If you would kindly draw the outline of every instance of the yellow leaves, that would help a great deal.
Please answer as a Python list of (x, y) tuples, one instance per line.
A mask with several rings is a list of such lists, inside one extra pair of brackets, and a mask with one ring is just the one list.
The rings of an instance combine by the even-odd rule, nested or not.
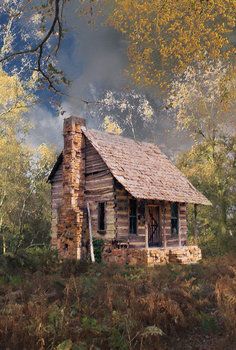
[(182, 72), (190, 64), (209, 58), (230, 58), (235, 52), (229, 35), (233, 30), (236, 23), (235, 18), (236, 4), (236, 0), (219, 0), (209, 1), (187, 0), (145, 0), (141, 2), (138, 0), (122, 0), (115, 2), (114, 10), (109, 19), (109, 23), (118, 30), (126, 34), (129, 40), (129, 50), (130, 70), (131, 74), (136, 82), (149, 85), (157, 83), (159, 78), (168, 80), (171, 73)]
[(16, 113), (18, 114), (25, 110), (26, 108), (23, 97), (24, 97), (25, 93), (20, 83), (18, 78), (15, 76), (10, 76), (6, 74), (3, 70), (0, 70), (0, 104), (1, 114), (4, 112), (8, 113), (9, 112)]
[(117, 122), (110, 120), (112, 119), (108, 116), (107, 115), (104, 119), (103, 124), (103, 128), (108, 132), (119, 135), (122, 133), (122, 129), (119, 126)]
[(49, 147), (45, 144), (41, 144), (38, 148), (37, 150), (34, 150), (37, 155), (38, 153), (39, 158), (39, 162), (40, 168), (44, 168), (43, 169), (49, 165), (50, 168), (55, 160), (55, 155), (56, 153), (54, 148), (50, 147)]
[(33, 100), (32, 96), (26, 92), (23, 88), (19, 79), (16, 75), (10, 76), (2, 70), (0, 68), (0, 134), (4, 133), (5, 135), (7, 132), (8, 135), (27, 131), (29, 127), (29, 125), (23, 117), (23, 113), (27, 111), (28, 106), (32, 104)]

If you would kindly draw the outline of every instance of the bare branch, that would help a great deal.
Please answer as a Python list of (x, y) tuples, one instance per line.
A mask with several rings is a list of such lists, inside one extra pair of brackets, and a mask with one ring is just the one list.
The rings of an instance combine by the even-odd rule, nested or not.
[(11, 59), (17, 56), (33, 53), (37, 52), (37, 51), (41, 49), (48, 40), (53, 33), (56, 25), (58, 23), (59, 13), (59, 6), (60, 0), (55, 0), (55, 13), (53, 21), (51, 26), (48, 32), (45, 36), (40, 43), (33, 48), (14, 52), (0, 59), (0, 63), (2, 63)]
[(0, 63), (2, 63), (10, 60), (16, 57), (21, 56), (28, 54), (33, 54), (37, 53), (38, 55), (37, 63), (37, 67), (35, 70), (41, 74), (43, 78), (47, 81), (48, 84), (50, 89), (57, 93), (61, 92), (56, 88), (48, 75), (43, 71), (42, 66), (43, 53), (43, 49), (45, 45), (53, 34), (55, 31), (57, 25), (58, 27), (58, 40), (55, 52), (57, 53), (60, 47), (62, 35), (62, 26), (60, 18), (60, 4), (61, 0), (55, 0), (54, 3), (54, 7), (55, 7), (53, 20), (49, 30), (39, 44), (32, 48), (14, 52), (9, 54), (4, 57), (0, 59)]
[(39, 54), (37, 62), (37, 72), (39, 72), (44, 78), (48, 83), (50, 89), (54, 90), (54, 92), (59, 93), (61, 92), (54, 86), (54, 85), (49, 77), (43, 70), (41, 66), (41, 62), (43, 53), (43, 47), (40, 47), (39, 52)]

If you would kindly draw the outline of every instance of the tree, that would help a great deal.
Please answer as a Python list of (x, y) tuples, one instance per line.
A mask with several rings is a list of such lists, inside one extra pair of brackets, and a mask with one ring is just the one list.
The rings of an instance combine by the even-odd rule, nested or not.
[(175, 114), (178, 128), (184, 130), (188, 130), (192, 138), (196, 141), (203, 138), (209, 141), (214, 145), (214, 140), (218, 138), (219, 136), (236, 127), (235, 119), (236, 103), (235, 95), (236, 79), (236, 71), (230, 69), (230, 67), (218, 61), (217, 63), (209, 62), (208, 64), (200, 63), (194, 67), (190, 67), (181, 75), (177, 76), (175, 80), (172, 82), (170, 91), (166, 103), (169, 113)]
[[(203, 192), (212, 203), (212, 207), (200, 207), (198, 210), (198, 227), (201, 233), (212, 233), (216, 235), (223, 234), (235, 233), (236, 215), (235, 201), (236, 191), (236, 186), (235, 182), (236, 174), (236, 136), (230, 136), (221, 138), (216, 140), (214, 150), (214, 157), (213, 159), (211, 146), (207, 140), (194, 145), (191, 150), (180, 155), (177, 161), (177, 165), (189, 179), (199, 190)], [(191, 229), (193, 229), (193, 223), (194, 219), (192, 210), (189, 211), (189, 221)]]
[(122, 92), (106, 91), (104, 95), (94, 104), (92, 105), (93, 109), (89, 112), (102, 123), (102, 128), (109, 132), (131, 136), (134, 138), (143, 138), (146, 130), (150, 127), (150, 125), (154, 118), (154, 110), (151, 104), (144, 95), (132, 90), (128, 92)]
[(49, 174), (55, 161), (55, 150), (43, 144), (36, 149), (32, 149), (32, 156), (30, 160), (30, 174), (27, 174), (29, 181), (27, 185), (28, 193), (27, 200), (23, 214), (22, 227), (18, 234), (17, 243), (14, 248), (17, 249), (20, 247), (27, 247), (33, 245), (46, 245), (50, 243), (51, 215), (50, 185), (47, 180)]
[[(107, 23), (121, 32), (128, 38), (129, 45), (128, 54), (130, 61), (130, 72), (136, 83), (143, 85), (156, 85), (170, 80), (174, 74), (181, 72), (194, 63), (208, 59), (230, 59), (234, 56), (235, 52), (231, 35), (235, 26), (235, 16), (236, 4), (235, 0), (146, 0), (141, 2), (137, 0), (102, 0), (82, 0), (77, 3), (78, 13), (87, 16), (89, 22), (93, 21), (96, 14), (102, 14), (102, 18), (108, 18)], [(49, 0), (45, 1), (23, 0), (3, 0), (0, 6), (0, 20), (2, 24), (0, 39), (3, 44), (1, 49), (0, 60), (6, 70), (12, 73), (17, 72), (26, 80), (33, 74), (38, 83), (36, 87), (46, 87), (60, 94), (63, 83), (68, 83), (58, 66), (57, 55), (61, 48), (61, 44), (68, 29), (65, 19), (65, 8), (72, 4), (72, 0)]]
[(26, 112), (28, 107), (32, 104), (35, 99), (30, 92), (23, 89), (22, 85), (18, 76), (16, 75), (10, 76), (0, 69), (0, 135), (5, 136), (15, 134), (16, 130), (19, 136), (21, 136), (28, 130), (29, 124), (25, 121), (27, 120), (23, 117), (23, 113)]
[(225, 233), (230, 230), (233, 230), (236, 219), (236, 214), (234, 200), (236, 193), (235, 181), (236, 173), (236, 163), (235, 112), (236, 108), (235, 97), (235, 75), (233, 71), (228, 75), (229, 69), (219, 62), (215, 65), (211, 64), (206, 69), (204, 64), (199, 64), (194, 68), (190, 68), (180, 77), (172, 83), (172, 87), (167, 102), (168, 109), (169, 113), (176, 115), (176, 119), (178, 127), (188, 131), (194, 142), (192, 149), (179, 156), (177, 164), (194, 185), (202, 191), (211, 201), (213, 205), (212, 208), (201, 208), (199, 215), (200, 227), (202, 232), (207, 229), (215, 233)]
[(14, 137), (1, 137), (0, 142), (0, 219), (0, 232), (2, 240), (3, 252), (6, 252), (8, 239), (11, 233), (15, 235), (16, 227), (21, 231), (22, 223), (22, 217), (25, 205), (28, 195), (28, 180), (26, 175), (29, 169), (29, 156), (26, 148), (18, 141)]
[(35, 242), (36, 226), (44, 237), (49, 236), (50, 227), (49, 212), (50, 214), (49, 195), (49, 185), (45, 183), (49, 168), (55, 155), (53, 150), (51, 151), (44, 146), (37, 150), (31, 148), (24, 143), (24, 136), (30, 126), (26, 123), (24, 117), (24, 113), (27, 109), (27, 105), (31, 102), (31, 96), (26, 93), (17, 77), (10, 77), (0, 71), (0, 84), (2, 91), (0, 102), (0, 177), (0, 233), (2, 249), (3, 252), (17, 250), (22, 244), (26, 244), (26, 236), (30, 236), (30, 240)]
[(63, 7), (67, 1), (65, 0), (52, 0), (35, 2), (34, 0), (15, 0), (11, 1), (3, 0), (0, 6), (0, 17), (2, 25), (1, 38), (3, 44), (1, 50), (0, 61), (4, 66), (5, 69), (9, 69), (14, 73), (18, 73), (26, 79), (30, 79), (33, 74), (39, 83), (47, 86), (55, 92), (58, 92), (56, 85), (63, 80), (62, 72), (56, 68), (55, 56), (59, 49), (63, 35), (62, 18)]
[(233, 31), (235, 26), (235, 18), (236, 4), (235, 0), (151, 0), (142, 1), (136, 0), (114, 0), (114, 8), (109, 18), (109, 24), (125, 35), (129, 41), (128, 53), (130, 62), (130, 72), (136, 83), (147, 86), (159, 84), (164, 85), (164, 82), (170, 82), (174, 74), (184, 72), (186, 68), (200, 61), (223, 59), (229, 60), (235, 55), (235, 50), (230, 35)]
[[(0, 61), (4, 70), (13, 74), (18, 74), (25, 83), (33, 79), (35, 83), (35, 89), (42, 88), (46, 88), (57, 94), (63, 93), (63, 85), (69, 83), (64, 74), (58, 66), (57, 55), (61, 47), (61, 43), (68, 28), (67, 28), (64, 17), (65, 7), (72, 0), (41, 0), (37, 1), (33, 0), (2, 0), (0, 6), (0, 23), (1, 27), (0, 36), (1, 47), (0, 56)], [(78, 1), (78, 8), (83, 15), (89, 16), (89, 18), (93, 18), (93, 13), (97, 0), (84, 1)]]

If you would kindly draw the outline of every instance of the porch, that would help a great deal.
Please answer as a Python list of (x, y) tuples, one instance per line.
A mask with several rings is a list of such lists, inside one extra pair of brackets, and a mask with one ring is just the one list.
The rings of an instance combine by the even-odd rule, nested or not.
[(125, 231), (122, 236), (117, 235), (115, 239), (106, 242), (103, 252), (103, 261), (110, 263), (136, 265), (143, 265), (152, 266), (171, 263), (180, 264), (188, 264), (197, 263), (201, 258), (201, 250), (198, 246), (192, 245), (187, 246), (187, 232), (186, 209), (186, 203), (164, 201), (146, 200), (137, 200), (131, 197), (126, 198), (124, 194), (123, 200), (128, 199), (127, 203), (128, 205), (127, 211), (129, 215), (126, 216), (124, 222), (118, 220), (118, 233), (120, 225)]
[(147, 200), (145, 203), (145, 248), (166, 248), (169, 246), (176, 246), (180, 247), (186, 245), (187, 233), (186, 211), (186, 207), (185, 203), (170, 202), (160, 201), (154, 201)]
[[(126, 224), (129, 228), (122, 236), (118, 234), (115, 239), (122, 245), (131, 248), (147, 248), (145, 249), (158, 248), (183, 247), (187, 245), (187, 231), (186, 208), (186, 203), (171, 202), (167, 201), (145, 200), (138, 200), (130, 198), (128, 208), (129, 216), (129, 222)], [(125, 222), (120, 222), (118, 219), (118, 223), (125, 227)], [(127, 231), (129, 230), (129, 234), (127, 236)], [(118, 232), (119, 234), (119, 225), (118, 227)]]

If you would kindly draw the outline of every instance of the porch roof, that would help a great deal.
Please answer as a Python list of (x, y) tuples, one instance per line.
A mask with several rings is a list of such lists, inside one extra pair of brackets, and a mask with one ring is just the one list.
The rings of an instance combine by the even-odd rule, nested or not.
[(198, 204), (211, 205), (210, 201), (193, 186), (190, 182), (170, 160), (165, 156), (155, 144), (143, 142), (139, 142), (131, 139), (108, 133), (95, 130), (89, 130), (82, 128), (84, 134), (92, 144), (107, 165), (113, 175), (133, 197), (140, 199), (165, 200), (165, 201), (193, 203)]

